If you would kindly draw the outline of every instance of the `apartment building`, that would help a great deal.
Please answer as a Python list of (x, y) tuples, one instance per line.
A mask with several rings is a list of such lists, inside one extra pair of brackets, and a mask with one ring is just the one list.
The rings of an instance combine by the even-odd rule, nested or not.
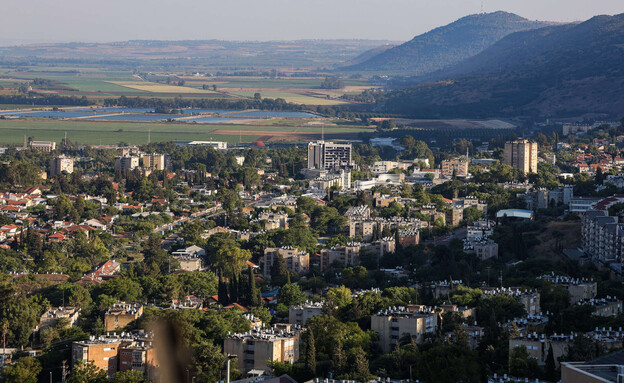
[(525, 173), (537, 173), (538, 169), (537, 167), (538, 159), (538, 144), (525, 139), (511, 141), (505, 143), (504, 156), (504, 163), (520, 170)]
[(289, 323), (300, 326), (305, 326), (307, 320), (315, 316), (322, 314), (323, 306), (324, 302), (309, 302), (309, 301), (300, 305), (294, 306), (289, 307)]
[(252, 370), (269, 372), (271, 369), (267, 363), (270, 361), (293, 364), (299, 359), (300, 329), (298, 326), (287, 324), (277, 324), (268, 329), (257, 327), (246, 333), (228, 335), (224, 341), (224, 352), (227, 354), (237, 355), (238, 368), (243, 374), (247, 374)]
[(131, 322), (141, 317), (143, 313), (143, 305), (138, 303), (131, 303), (119, 302), (110, 307), (105, 314), (104, 322), (106, 331), (114, 331), (118, 329), (122, 329), (128, 325)]
[(63, 173), (61, 172), (73, 173), (74, 169), (74, 161), (72, 158), (68, 158), (63, 156), (57, 156), (50, 159), (50, 167), (49, 169), (50, 177), (54, 177)]
[(308, 145), (308, 159), (307, 168), (312, 169), (336, 169), (340, 168), (345, 169), (352, 167), (352, 144), (337, 144), (332, 142), (320, 141), (316, 142), (310, 142)]
[(155, 170), (165, 170), (165, 155), (159, 154), (145, 154), (141, 156), (142, 167), (145, 169), (154, 171)]
[(265, 278), (270, 278), (273, 265), (278, 254), (282, 256), (286, 262), (288, 270), (301, 274), (306, 274), (309, 270), (309, 253), (300, 251), (296, 248), (285, 246), (281, 248), (267, 248), (264, 250), (263, 267), (263, 274)]
[(400, 229), (399, 232), (398, 239), (399, 243), (402, 247), (406, 247), (418, 245), (420, 242), (420, 230), (415, 228), (407, 228), (405, 229)]
[(570, 293), (570, 303), (575, 304), (583, 300), (589, 300), (595, 298), (597, 294), (597, 282), (592, 279), (580, 278), (582, 279), (551, 274), (538, 277), (538, 279), (545, 280), (557, 285), (564, 287)]
[[(552, 346), (556, 367), (559, 367), (559, 358), (567, 354), (569, 345), (573, 343), (575, 337), (580, 336), (577, 334), (554, 334), (549, 336), (535, 333), (526, 334), (522, 333), (517, 337), (509, 339), (509, 348), (510, 352), (516, 347), (525, 346), (530, 356), (534, 358), (542, 365), (545, 363), (549, 348)], [(594, 331), (584, 334), (605, 350), (609, 350), (620, 349), (624, 343), (624, 333), (621, 328), (617, 329), (600, 329), (596, 328)]]
[(486, 287), (481, 289), (485, 296), (492, 296), (503, 295), (515, 297), (522, 303), (528, 315), (529, 314), (540, 314), (540, 305), (541, 301), (539, 292), (533, 290), (521, 289), (517, 287), (512, 287), (508, 288), (502, 287)]
[(619, 218), (616, 216), (609, 216), (608, 210), (588, 210), (582, 217), (582, 225), (581, 234), (582, 236), (581, 249), (593, 259), (605, 262), (613, 261), (622, 262), (622, 256), (624, 253), (624, 224), (618, 222)]
[(438, 325), (438, 314), (431, 309), (421, 306), (409, 306), (407, 307), (395, 307), (380, 311), (371, 317), (371, 329), (379, 334), (379, 345), (384, 353), (390, 353), (399, 341), (399, 339), (405, 335), (410, 335), (418, 342), (422, 342), (426, 335), (435, 333)]
[(156, 352), (153, 343), (153, 334), (140, 332), (113, 334), (97, 338), (93, 337), (85, 341), (73, 342), (72, 347), (72, 366), (78, 361), (86, 363), (91, 363), (96, 367), (106, 372), (109, 378), (112, 378), (116, 372), (125, 371), (138, 371), (150, 381), (158, 381), (158, 370), (159, 365)]
[(280, 212), (278, 213), (265, 211), (259, 214), (258, 219), (260, 221), (265, 221), (265, 230), (270, 231), (268, 230), (281, 229), (288, 229), (289, 225), (288, 224), (288, 214), (284, 212)]
[(332, 263), (336, 262), (345, 267), (352, 266), (356, 266), (360, 264), (359, 254), (363, 244), (356, 242), (352, 242), (342, 246), (335, 246), (331, 248), (321, 250), (320, 259), (320, 269), (323, 273)]
[(77, 323), (80, 313), (81, 309), (80, 308), (65, 306), (67, 307), (54, 307), (47, 310), (40, 318), (38, 329), (40, 330), (45, 328), (56, 324), (59, 319), (68, 320), (67, 327), (73, 327)]
[(121, 156), (115, 158), (115, 171), (118, 171), (122, 173), (133, 170), (139, 166), (139, 157), (133, 156)]
[(461, 177), (468, 177), (468, 160), (464, 158), (454, 158), (449, 160), (443, 160), (441, 163), (441, 175), (444, 177), (450, 177), (454, 176)]
[(121, 344), (121, 339), (117, 338), (105, 338), (103, 337), (96, 339), (92, 337), (89, 341), (75, 342), (72, 345), (72, 366), (78, 361), (86, 363), (93, 363), (94, 366), (106, 372), (109, 378), (112, 378), (119, 369), (119, 348)]
[(601, 317), (613, 317), (617, 316), (623, 312), (622, 305), (622, 300), (620, 300), (615, 297), (608, 296), (605, 298), (596, 298), (585, 300), (578, 301), (576, 305), (587, 305), (591, 306), (594, 310), (593, 315)]

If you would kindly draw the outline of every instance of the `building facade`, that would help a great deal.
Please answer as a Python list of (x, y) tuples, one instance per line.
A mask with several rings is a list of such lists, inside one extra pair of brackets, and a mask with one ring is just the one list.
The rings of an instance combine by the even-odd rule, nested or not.
[(520, 170), (525, 173), (537, 173), (538, 151), (538, 144), (524, 139), (520, 140), (505, 142), (504, 159), (504, 163)]
[(224, 351), (226, 354), (237, 355), (238, 368), (243, 374), (247, 374), (252, 370), (268, 372), (272, 371), (267, 362), (274, 361), (292, 364), (296, 362), (299, 358), (300, 331), (298, 327), (288, 324), (278, 324), (269, 329), (266, 329), (257, 327), (246, 333), (228, 335), (224, 340)]
[(105, 314), (105, 318), (104, 322), (106, 331), (114, 331), (118, 329), (122, 329), (125, 327), (131, 322), (141, 317), (143, 313), (143, 305), (138, 303), (130, 303), (120, 302), (109, 308)]
[(409, 335), (419, 342), (423, 341), (425, 335), (432, 334), (437, 330), (438, 318), (438, 314), (421, 306), (410, 306), (406, 307), (397, 307), (390, 309), (381, 311), (371, 317), (371, 329), (379, 334), (379, 344), (384, 353), (390, 353), (399, 341), (399, 339), (405, 335)]
[(139, 157), (131, 156), (123, 156), (115, 158), (115, 170), (123, 173), (127, 171), (131, 171), (139, 166)]
[(60, 156), (51, 158), (50, 163), (50, 177), (54, 177), (63, 173), (61, 172), (73, 173), (74, 169), (74, 160), (63, 156)]
[(441, 175), (444, 177), (450, 177), (454, 176), (463, 177), (468, 177), (468, 161), (464, 158), (454, 158), (449, 160), (443, 160), (441, 163)]
[(313, 169), (336, 169), (340, 168), (345, 169), (350, 168), (352, 164), (352, 144), (337, 144), (332, 142), (318, 141), (316, 142), (308, 143), (308, 168)]
[(269, 278), (276, 258), (278, 254), (282, 256), (286, 262), (288, 270), (301, 274), (306, 274), (309, 270), (309, 253), (304, 252), (292, 247), (284, 247), (280, 248), (266, 248), (264, 251), (264, 256), (263, 263), (264, 261), (263, 273), (265, 278)]

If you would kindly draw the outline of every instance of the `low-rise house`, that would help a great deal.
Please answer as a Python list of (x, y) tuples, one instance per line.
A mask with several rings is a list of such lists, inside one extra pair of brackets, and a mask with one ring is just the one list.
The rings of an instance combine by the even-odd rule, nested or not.
[(49, 309), (41, 316), (39, 321), (38, 330), (41, 330), (47, 327), (54, 326), (59, 319), (67, 319), (67, 327), (73, 327), (78, 320), (80, 313), (80, 308), (67, 306), (65, 307), (54, 307)]

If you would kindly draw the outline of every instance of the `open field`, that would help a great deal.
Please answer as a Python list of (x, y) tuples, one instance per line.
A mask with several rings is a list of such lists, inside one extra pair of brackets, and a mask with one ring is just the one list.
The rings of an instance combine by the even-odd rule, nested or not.
[(181, 86), (162, 84), (150, 82), (140, 82), (136, 81), (132, 82), (127, 82), (111, 81), (110, 83), (123, 87), (128, 88), (135, 90), (144, 91), (154, 93), (176, 93), (180, 94), (195, 93), (207, 94), (216, 93), (212, 91), (189, 87), (185, 86)]
[[(338, 98), (345, 94), (357, 93), (377, 86), (365, 79), (344, 79), (345, 87), (341, 89), (319, 89), (325, 76), (303, 77), (232, 76), (221, 76), (217, 77), (203, 76), (179, 75), (164, 73), (155, 74), (146, 78), (127, 70), (99, 69), (95, 67), (64, 67), (28, 66), (18, 70), (0, 69), (0, 75), (4, 76), (0, 83), (4, 88), (0, 93), (13, 93), (24, 82), (40, 79), (53, 80), (53, 85), (40, 88), (33, 86), (36, 92), (68, 96), (85, 97), (96, 103), (101, 103), (103, 99), (124, 96), (130, 97), (191, 98), (229, 99), (234, 98), (253, 98), (256, 93), (260, 93), (263, 98), (281, 98), (291, 103), (306, 105), (328, 106), (348, 104), (348, 102)], [(185, 81), (184, 87), (175, 85), (180, 79)], [(173, 84), (166, 84), (163, 80), (171, 78)], [(216, 85), (216, 92), (211, 88)], [(156, 78), (160, 82), (154, 82)]]
[[(116, 122), (82, 120), (68, 121), (41, 119), (29, 119), (25, 120), (0, 120), (0, 145), (17, 145), (23, 142), (24, 136), (44, 140), (61, 141), (67, 132), (67, 138), (76, 143), (92, 145), (124, 143), (133, 144), (147, 144), (149, 133), (152, 142), (169, 141), (215, 140), (231, 142), (251, 142), (263, 136), (265, 141), (294, 141), (321, 138), (321, 126), (298, 126), (298, 119), (293, 119), (293, 126), (264, 126), (220, 124)], [(325, 136), (336, 138), (354, 138), (361, 132), (370, 131), (364, 127), (344, 127), (330, 126), (325, 129)]]
[(269, 91), (267, 92), (262, 89), (255, 89), (257, 90), (228, 91), (229, 94), (251, 98), (256, 92), (260, 93), (263, 98), (283, 98), (285, 101), (299, 104), (310, 105), (336, 105), (345, 104), (345, 102), (340, 100), (335, 100), (317, 97), (313, 97), (284, 91)]

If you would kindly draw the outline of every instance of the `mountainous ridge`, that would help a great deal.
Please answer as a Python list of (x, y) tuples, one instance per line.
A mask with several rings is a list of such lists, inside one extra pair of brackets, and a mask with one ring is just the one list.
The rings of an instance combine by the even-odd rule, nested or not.
[(386, 95), (384, 108), (389, 111), (421, 116), (482, 116), (523, 114), (544, 116), (601, 113), (614, 117), (624, 114), (624, 14), (612, 16), (597, 16), (582, 23), (554, 26), (511, 34), (477, 55), (467, 59), (451, 68), (429, 75), (428, 82), (418, 79), (420, 84), (391, 92)]
[(380, 53), (358, 64), (346, 66), (340, 69), (346, 71), (356, 71), (391, 72), (421, 75), (448, 67), (477, 54), (509, 34), (514, 32), (545, 27), (554, 24), (549, 22), (531, 21), (511, 13), (499, 11), (493, 13), (469, 15), (447, 25), (439, 27), (415, 37), (409, 41)]

